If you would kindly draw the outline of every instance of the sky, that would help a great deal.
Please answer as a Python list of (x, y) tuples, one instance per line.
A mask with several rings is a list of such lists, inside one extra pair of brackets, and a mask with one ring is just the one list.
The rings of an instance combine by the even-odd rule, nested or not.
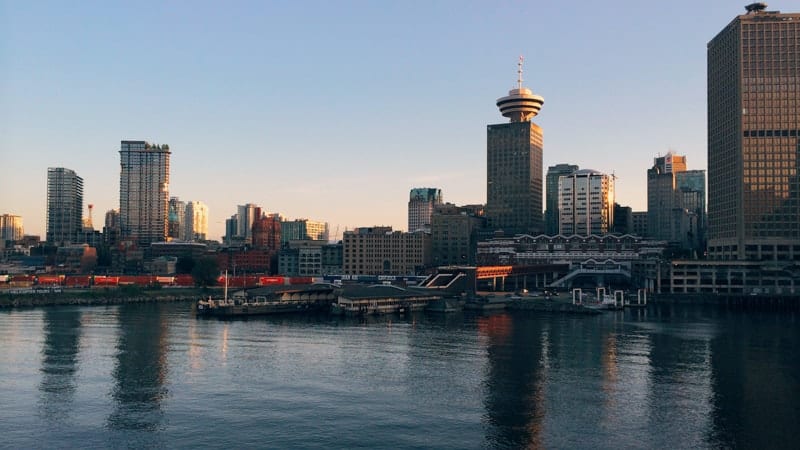
[[(524, 56), (524, 85), (545, 98), (544, 106), (534, 121), (544, 129), (544, 167), (566, 162), (616, 175), (616, 201), (637, 210), (646, 210), (646, 172), (655, 157), (671, 151), (687, 156), (688, 169), (706, 169), (706, 44), (749, 3), (716, 0), (688, 3), (654, 1), (492, 2), (450, 1), (285, 1), (55, 2), (0, 0), (0, 213), (22, 215), (26, 234), (45, 235), (47, 167), (67, 167), (84, 179), (84, 204), (94, 203), (94, 224), (101, 229), (105, 211), (119, 207), (120, 140), (142, 140), (171, 146), (170, 195), (209, 205), (209, 238), (221, 239), (225, 222), (240, 204), (255, 203), (271, 214), (329, 222), (333, 233), (361, 226), (387, 225), (406, 230), (409, 189), (416, 187), (440, 187), (447, 203), (470, 204), (486, 202), (486, 125), (506, 122), (494, 104), (516, 86), (518, 57)], [(792, 1), (771, 2), (769, 10), (793, 11)]]

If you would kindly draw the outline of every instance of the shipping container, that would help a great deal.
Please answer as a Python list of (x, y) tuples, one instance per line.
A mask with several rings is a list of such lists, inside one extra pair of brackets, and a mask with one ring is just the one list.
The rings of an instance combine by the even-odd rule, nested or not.
[(65, 277), (64, 285), (68, 287), (89, 287), (91, 283), (91, 276), (87, 275), (70, 275)]
[(259, 279), (258, 284), (262, 286), (275, 285), (284, 285), (284, 277), (278, 276), (260, 276)]
[(175, 285), (183, 287), (191, 287), (195, 285), (194, 279), (191, 275), (187, 274), (181, 274), (175, 276)]
[(33, 275), (23, 275), (19, 274), (17, 275), (13, 275), (12, 274), (10, 282), (29, 282), (33, 283), (34, 282), (36, 277)]
[(123, 285), (148, 286), (154, 284), (156, 277), (147, 275), (129, 276), (123, 275), (119, 277), (119, 285)]
[(99, 276), (94, 276), (93, 283), (96, 286), (117, 286), (119, 283), (119, 276), (101, 276), (97, 275)]
[(289, 280), (287, 284), (293, 285), (310, 284), (311, 284), (313, 280), (312, 277), (291, 277), (287, 280)]
[(40, 286), (63, 285), (66, 277), (63, 275), (38, 275), (37, 278), (37, 284)]
[(164, 286), (169, 286), (174, 285), (175, 279), (174, 277), (166, 276), (157, 276), (155, 280), (157, 284)]

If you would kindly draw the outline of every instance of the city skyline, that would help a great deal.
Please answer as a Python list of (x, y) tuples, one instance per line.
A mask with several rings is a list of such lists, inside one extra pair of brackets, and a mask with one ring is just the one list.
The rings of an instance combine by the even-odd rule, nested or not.
[[(118, 207), (119, 141), (131, 138), (172, 145), (170, 196), (203, 200), (210, 208), (209, 237), (220, 240), (226, 219), (238, 204), (254, 203), (288, 218), (315, 217), (343, 230), (376, 225), (405, 229), (408, 189), (421, 185), (436, 186), (454, 204), (485, 203), (485, 125), (499, 122), (494, 101), (515, 84), (517, 55), (526, 55), (525, 85), (547, 99), (547, 111), (536, 120), (545, 128), (543, 166), (568, 163), (617, 175), (617, 201), (638, 211), (646, 208), (646, 173), (653, 156), (675, 150), (695, 169), (706, 169), (706, 44), (735, 16), (744, 12), (744, 4), (718, 1), (683, 8), (622, 2), (612, 9), (591, 3), (493, 6), (446, 3), (408, 8), (402, 4), (270, 5), (239, 3), (230, 8), (199, 5), (190, 11), (177, 5), (115, 5), (3, 4), (0, 94), (0, 150), (5, 160), (0, 173), (0, 212), (24, 217), (26, 234), (45, 235), (46, 167), (67, 166), (85, 178), (84, 203), (93, 203), (100, 214)], [(789, 12), (793, 4), (771, 1), (769, 9)], [(624, 27), (607, 22), (625, 17)]]

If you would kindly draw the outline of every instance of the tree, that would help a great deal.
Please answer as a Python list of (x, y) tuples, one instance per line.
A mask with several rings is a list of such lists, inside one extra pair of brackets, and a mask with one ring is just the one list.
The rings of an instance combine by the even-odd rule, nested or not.
[(197, 262), (190, 256), (182, 256), (177, 259), (176, 264), (176, 274), (192, 274), (195, 266)]
[(212, 286), (216, 284), (219, 273), (218, 264), (216, 258), (210, 257), (204, 257), (198, 260), (197, 260), (192, 269), (191, 273), (196, 285), (204, 287), (208, 286)]

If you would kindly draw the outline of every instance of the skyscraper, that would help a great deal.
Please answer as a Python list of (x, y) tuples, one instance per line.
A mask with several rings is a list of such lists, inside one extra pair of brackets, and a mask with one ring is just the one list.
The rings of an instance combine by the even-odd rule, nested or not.
[(187, 240), (197, 241), (206, 240), (208, 232), (208, 208), (204, 203), (197, 201), (190, 201), (186, 203), (185, 212), (185, 218), (184, 222), (185, 228), (185, 235)]
[(560, 177), (570, 175), (579, 169), (579, 165), (565, 164), (559, 164), (549, 167), (546, 176), (546, 188), (545, 234), (552, 235), (558, 234), (559, 230), (558, 184)]
[(613, 177), (590, 169), (583, 169), (575, 172), (570, 175), (560, 177), (559, 182), (559, 233), (566, 235), (599, 235), (611, 233), (614, 222), (614, 204), (615, 200), (614, 181)]
[(120, 216), (122, 239), (133, 241), (141, 245), (165, 241), (168, 234), (169, 162), (170, 154), (169, 145), (156, 145), (141, 141), (121, 141), (120, 206)]
[(226, 219), (225, 224), (225, 234), (223, 239), (224, 243), (228, 245), (232, 245), (236, 241), (238, 237), (238, 228), (239, 218), (238, 214), (233, 214), (230, 218)]
[(168, 236), (170, 239), (181, 240), (187, 240), (185, 221), (186, 223), (186, 203), (182, 201), (177, 197), (170, 197), (168, 205)]
[(702, 170), (687, 170), (683, 172), (676, 173), (676, 187), (685, 216), (685, 228), (682, 232), (685, 238), (684, 245), (700, 254), (704, 252), (706, 248), (707, 220), (706, 203), (706, 172)]
[(717, 259), (746, 259), (773, 260), (800, 257), (800, 84), (800, 14), (765, 11), (762, 3), (747, 5), (747, 14), (737, 16), (707, 44), (708, 163), (708, 256)]
[(83, 198), (83, 179), (72, 170), (64, 168), (48, 168), (47, 187), (47, 220), (46, 241), (52, 245), (61, 246), (76, 243), (83, 226), (82, 220)]
[(105, 215), (103, 231), (103, 238), (105, 243), (111, 246), (114, 246), (119, 243), (121, 236), (120, 218), (119, 211), (115, 209), (116, 210), (108, 210)]
[(679, 156), (670, 151), (667, 155), (654, 158), (654, 164), (647, 172), (647, 194), (648, 236), (656, 239), (677, 242), (681, 240), (681, 220), (683, 216), (683, 210), (676, 187), (676, 174), (686, 171), (686, 156)]
[(487, 126), (487, 202), (485, 211), (490, 229), (501, 230), (508, 234), (523, 233), (537, 234), (543, 231), (542, 205), (543, 183), (543, 138), (541, 128), (530, 120), (538, 114), (543, 102), (543, 98), (522, 86), (522, 59), (520, 57), (517, 88), (509, 91), (509, 95), (496, 100), (502, 116), (510, 118), (510, 123)]
[(257, 205), (250, 203), (237, 206), (237, 215), (238, 213), (237, 225), (238, 229), (237, 234), (238, 238), (242, 239), (245, 243), (252, 243), (252, 229), (254, 221), (259, 219), (262, 217), (256, 214), (256, 209), (260, 209)]
[(431, 219), (435, 206), (443, 204), (441, 189), (433, 188), (414, 188), (410, 190), (408, 206), (408, 231), (411, 232), (423, 229), (430, 230), (431, 224)]

